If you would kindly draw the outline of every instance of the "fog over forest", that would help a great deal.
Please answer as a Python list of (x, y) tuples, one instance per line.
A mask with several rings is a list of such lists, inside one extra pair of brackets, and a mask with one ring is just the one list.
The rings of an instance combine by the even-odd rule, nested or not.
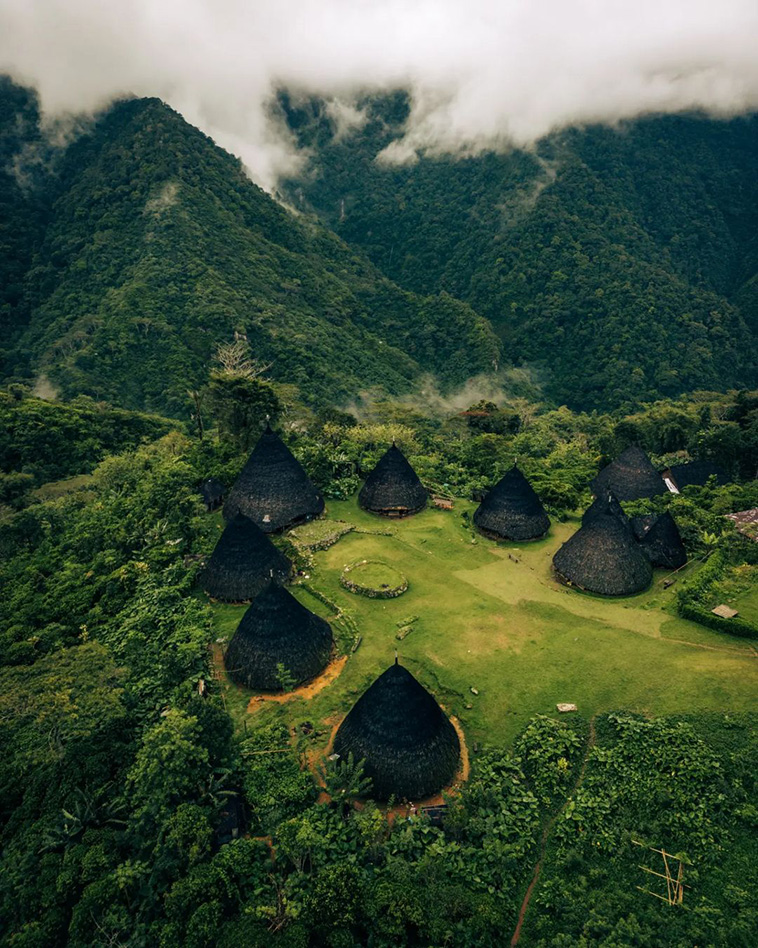
[(356, 104), (362, 93), (403, 87), (411, 90), (413, 106), (403, 139), (393, 144), (383, 159), (407, 163), (423, 152), (463, 153), (528, 144), (558, 126), (597, 120), (610, 122), (652, 111), (671, 112), (698, 107), (723, 116), (755, 108), (758, 103), (758, 62), (755, 55), (758, 9), (753, 0), (669, 0), (665, 5), (648, 0), (633, 4), (611, 0), (529, 3), (524, 0), (388, 0), (378, 3), (332, 0), (317, 3), (292, 0), (222, 0), (98, 3), (93, 0), (0, 0), (0, 69), (39, 89), (45, 110), (52, 115), (95, 110), (121, 95), (159, 96), (244, 161), (255, 181), (271, 189), (280, 175), (296, 172), (300, 158), (287, 131), (272, 117), (271, 102), (277, 89), (326, 97), (347, 128), (362, 123)]

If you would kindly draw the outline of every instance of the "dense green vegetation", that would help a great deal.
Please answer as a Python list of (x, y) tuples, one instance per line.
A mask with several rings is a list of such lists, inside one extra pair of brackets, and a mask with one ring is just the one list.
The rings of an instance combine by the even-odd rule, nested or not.
[(107, 455), (145, 441), (151, 441), (177, 427), (175, 422), (145, 414), (115, 409), (82, 396), (70, 403), (65, 404), (50, 402), (31, 397), (17, 387), (13, 392), (0, 392), (0, 503), (6, 503), (32, 486), (88, 472)]
[(758, 219), (758, 121), (755, 116), (720, 122), (698, 116), (650, 117), (614, 129), (599, 126), (561, 132), (541, 141), (534, 152), (488, 153), (473, 158), (422, 156), (414, 165), (385, 165), (375, 157), (402, 134), (408, 104), (401, 93), (362, 102), (367, 122), (358, 130), (339, 134), (322, 102), (294, 103), (282, 96), (283, 110), (302, 144), (313, 150), (304, 176), (286, 186), (286, 193), (303, 209), (311, 207), (348, 242), (363, 249), (387, 276), (417, 293), (445, 291), (468, 302), (491, 321), (503, 340), (505, 358), (538, 367), (549, 396), (578, 408), (611, 407), (704, 387), (755, 383), (758, 259), (754, 236)]
[[(54, 173), (34, 190), (44, 207), (44, 235), (24, 276), (24, 301), (6, 346), (6, 376), (40, 377), (68, 397), (83, 394), (127, 407), (187, 416), (187, 389), (206, 377), (208, 364), (217, 345), (245, 334), (258, 360), (271, 364), (272, 378), (298, 386), (312, 404), (345, 400), (372, 386), (395, 392), (408, 389), (423, 372), (433, 372), (445, 383), (459, 382), (494, 365), (501, 348), (488, 323), (466, 305), (444, 294), (417, 296), (396, 287), (326, 229), (287, 212), (247, 178), (240, 163), (158, 100), (130, 100), (114, 104), (58, 156)], [(18, 287), (26, 251), (9, 248), (12, 281)]]
[[(39, 112), (36, 98), (31, 91), (16, 85), (0, 74), (0, 354), (5, 352), (17, 326), (26, 320), (28, 313), (24, 291), (24, 279), (31, 265), (35, 247), (41, 237), (42, 207), (39, 198), (31, 187), (34, 178), (36, 151), (39, 144)], [(23, 155), (30, 173), (26, 177), (20, 173), (20, 162)]]
[[(576, 526), (572, 511), (587, 501), (586, 484), (605, 459), (634, 435), (661, 461), (733, 446), (723, 462), (738, 474), (741, 456), (753, 450), (753, 396), (743, 393), (655, 403), (623, 418), (549, 410), (519, 400), (446, 420), (428, 418), (395, 402), (376, 403), (361, 425), (338, 412), (282, 414), (287, 439), (329, 497), (329, 514), (356, 527), (325, 550), (298, 554), (288, 537), (278, 539), (309, 574), (297, 597), (325, 617), (342, 610), (334, 632), (343, 652), (363, 636), (338, 678), (313, 697), (246, 711), (248, 695), (213, 676), (211, 650), (237, 626), (239, 608), (207, 605), (193, 584), (199, 560), (218, 536), (219, 514), (203, 514), (196, 485), (211, 472), (229, 482), (245, 458), (229, 424), (248, 432), (249, 415), (217, 408), (226, 434), (220, 442), (209, 410), (203, 439), (166, 429), (167, 421), (87, 403), (48, 404), (18, 390), (2, 402), (8, 424), (20, 433), (18, 463), (34, 475), (0, 523), (0, 788), (1, 810), (0, 944), (10, 946), (271, 945), (491, 945), (509, 941), (546, 832), (542, 874), (525, 916), (521, 945), (742, 945), (756, 924), (754, 897), (744, 883), (756, 860), (755, 741), (749, 644), (675, 617), (676, 587), (613, 603), (566, 591), (549, 576), (550, 553)], [(323, 777), (335, 804), (319, 799), (313, 764), (325, 748), (335, 715), (345, 710), (400, 646), (404, 661), (463, 724), (473, 768), (440, 828), (421, 818), (391, 820), (371, 803), (345, 808), (363, 788), (358, 761), (327, 769)], [(516, 458), (539, 485), (555, 521), (548, 539), (520, 548), (516, 557), (471, 532), (469, 492), (490, 482)], [(456, 497), (454, 512), (434, 511), (390, 525), (356, 508), (357, 483), (394, 436), (426, 479)], [(700, 488), (650, 502), (671, 507), (696, 558), (713, 549), (737, 568), (753, 548), (721, 514), (755, 502), (755, 482)], [(686, 854), (687, 911), (678, 913), (634, 887), (643, 883), (632, 838)], [(344, 565), (364, 558), (387, 561), (409, 578), (409, 591), (397, 601), (354, 597), (338, 584)], [(216, 832), (232, 793), (245, 807), (248, 833), (230, 841)], [(91, 470), (85, 490), (47, 493), (38, 481)], [(568, 722), (550, 717), (569, 690), (581, 712)], [(607, 710), (620, 707), (648, 713), (644, 718)], [(17, 457), (5, 452), (8, 477)]]

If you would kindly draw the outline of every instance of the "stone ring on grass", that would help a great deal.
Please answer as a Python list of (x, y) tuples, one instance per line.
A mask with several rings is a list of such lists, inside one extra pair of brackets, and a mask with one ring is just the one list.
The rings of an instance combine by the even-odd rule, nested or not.
[(403, 594), (408, 588), (408, 581), (397, 569), (382, 562), (365, 560), (346, 567), (341, 574), (340, 581), (341, 585), (351, 592), (371, 598), (381, 598), (388, 599), (397, 597)]

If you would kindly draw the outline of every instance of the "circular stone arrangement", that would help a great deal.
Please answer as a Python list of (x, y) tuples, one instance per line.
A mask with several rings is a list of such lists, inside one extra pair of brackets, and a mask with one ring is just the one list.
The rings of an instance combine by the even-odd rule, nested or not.
[(341, 585), (348, 590), (353, 593), (371, 598), (382, 598), (387, 599), (401, 596), (408, 588), (408, 581), (397, 569), (382, 562), (364, 560), (345, 568), (340, 578)]

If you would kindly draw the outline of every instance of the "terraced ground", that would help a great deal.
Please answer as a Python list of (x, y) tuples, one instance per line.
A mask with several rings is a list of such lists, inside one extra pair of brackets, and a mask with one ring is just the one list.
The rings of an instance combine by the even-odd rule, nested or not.
[[(530, 544), (499, 545), (473, 533), (463, 514), (472, 515), (475, 505), (457, 500), (454, 512), (428, 510), (405, 521), (386, 521), (363, 512), (354, 500), (329, 503), (328, 516), (354, 523), (358, 531), (343, 536), (332, 548), (316, 553), (307, 583), (353, 619), (363, 640), (335, 679), (311, 697), (256, 705), (255, 716), (281, 716), (292, 724), (311, 720), (327, 741), (330, 728), (399, 651), (401, 660), (463, 724), (469, 744), (507, 745), (535, 713), (556, 714), (557, 702), (575, 702), (584, 718), (611, 709), (628, 709), (653, 715), (708, 710), (742, 711), (754, 708), (758, 684), (758, 650), (747, 641), (725, 636), (676, 617), (674, 610), (675, 585), (666, 591), (661, 586), (666, 573), (657, 570), (653, 586), (645, 593), (620, 600), (608, 600), (565, 588), (554, 579), (550, 565), (555, 550), (578, 527), (578, 521), (553, 525), (546, 539)], [(354, 596), (340, 586), (339, 577), (345, 566), (365, 558), (392, 564), (408, 578), (409, 590), (397, 600), (372, 600)], [(230, 638), (242, 614), (243, 607), (215, 605), (217, 636)], [(251, 696), (227, 683), (227, 704), (240, 720)], [(298, 599), (327, 619), (332, 611), (305, 589), (294, 587)], [(397, 641), (398, 624), (409, 615), (419, 616), (410, 634)], [(391, 536), (359, 531), (391, 531)]]

